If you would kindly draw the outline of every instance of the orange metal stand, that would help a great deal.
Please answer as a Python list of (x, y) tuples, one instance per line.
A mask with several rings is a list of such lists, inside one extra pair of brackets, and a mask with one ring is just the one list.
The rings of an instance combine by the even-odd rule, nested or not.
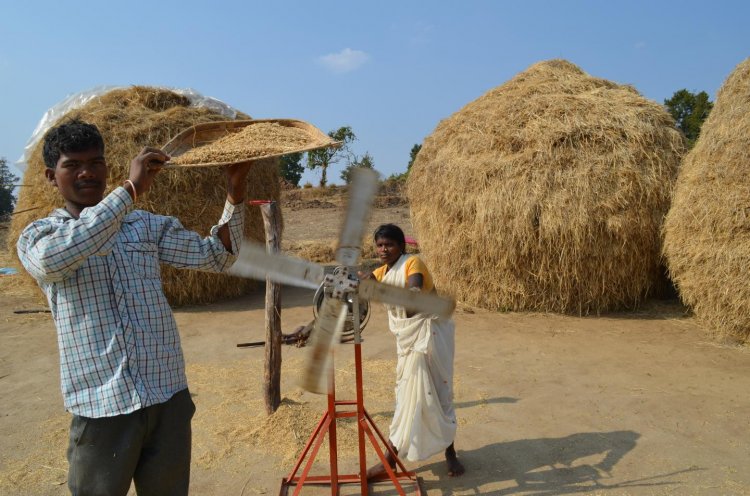
[[(335, 387), (332, 370), (330, 376), (330, 387), (328, 397), (328, 407), (306, 444), (294, 467), (286, 478), (282, 479), (280, 495), (287, 495), (290, 487), (294, 487), (293, 496), (299, 495), (304, 485), (330, 485), (332, 496), (339, 495), (339, 486), (343, 484), (360, 484), (360, 494), (368, 496), (367, 467), (365, 437), (369, 440), (387, 472), (387, 477), (382, 477), (377, 481), (391, 481), (400, 496), (405, 496), (403, 484), (413, 485), (415, 489), (414, 494), (421, 496), (421, 479), (412, 471), (407, 471), (403, 464), (364, 408), (362, 381), (361, 340), (357, 331), (355, 338), (356, 401), (340, 401), (335, 399)], [(336, 435), (336, 418), (356, 417), (358, 426), (359, 474), (338, 474)], [(330, 475), (310, 475), (310, 471), (319, 449), (328, 434)], [(385, 450), (389, 451), (396, 464), (396, 470), (392, 469), (386, 461)], [(296, 475), (305, 462), (300, 476)]]

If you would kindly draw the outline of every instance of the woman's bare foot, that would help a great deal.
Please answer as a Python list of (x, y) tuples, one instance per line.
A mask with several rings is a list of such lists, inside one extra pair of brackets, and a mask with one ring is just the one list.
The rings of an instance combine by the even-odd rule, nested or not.
[[(387, 474), (385, 467), (382, 463), (378, 463), (372, 467), (367, 470), (367, 480), (370, 481), (376, 480), (385, 477)], [(395, 461), (389, 450), (385, 454), (386, 460), (392, 470), (395, 468)], [(391, 444), (391, 449), (396, 453), (398, 452)]]
[(458, 460), (456, 452), (453, 443), (445, 450), (445, 455), (448, 468), (448, 475), (452, 477), (457, 476), (464, 475), (465, 469), (461, 462)]

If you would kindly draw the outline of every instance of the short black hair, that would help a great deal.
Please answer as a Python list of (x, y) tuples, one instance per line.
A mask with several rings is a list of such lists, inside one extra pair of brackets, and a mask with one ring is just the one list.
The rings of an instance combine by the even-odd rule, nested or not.
[(397, 242), (403, 247), (405, 247), (405, 237), (404, 233), (400, 227), (394, 224), (383, 224), (378, 227), (375, 231), (373, 237), (375, 242), (380, 238), (389, 239)]
[(88, 150), (94, 148), (98, 148), (103, 155), (105, 147), (103, 139), (98, 129), (95, 125), (84, 122), (76, 118), (72, 118), (48, 130), (44, 137), (43, 157), (46, 167), (54, 169), (62, 153), (77, 152)]

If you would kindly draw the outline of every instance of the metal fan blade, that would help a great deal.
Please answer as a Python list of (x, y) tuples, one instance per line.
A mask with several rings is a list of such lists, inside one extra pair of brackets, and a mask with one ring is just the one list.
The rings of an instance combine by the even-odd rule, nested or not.
[(435, 294), (418, 292), (403, 288), (380, 283), (370, 279), (360, 281), (359, 289), (359, 296), (366, 299), (379, 301), (386, 304), (404, 307), (409, 310), (416, 311), (420, 313), (437, 315), (448, 319), (452, 314), (455, 308), (455, 301), (448, 298), (441, 297)]
[(326, 297), (315, 322), (310, 337), (311, 343), (301, 379), (301, 387), (310, 392), (325, 394), (329, 392), (332, 363), (332, 347), (340, 341), (348, 311), (347, 307), (341, 300)]
[(264, 280), (268, 277), (278, 283), (315, 289), (320, 285), (324, 278), (324, 268), (320, 265), (300, 259), (279, 254), (269, 254), (266, 250), (265, 246), (248, 240), (243, 240), (237, 261), (233, 264), (228, 273), (236, 276)]
[(369, 169), (360, 168), (353, 171), (353, 178), (349, 188), (349, 196), (347, 212), (344, 224), (342, 228), (336, 255), (336, 260), (343, 266), (354, 266), (358, 263), (364, 231), (377, 188), (377, 173)]

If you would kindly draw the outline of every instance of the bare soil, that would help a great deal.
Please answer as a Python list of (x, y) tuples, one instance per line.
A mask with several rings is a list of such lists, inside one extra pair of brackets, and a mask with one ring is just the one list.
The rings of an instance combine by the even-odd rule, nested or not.
[[(649, 302), (639, 311), (584, 318), (551, 314), (497, 313), (460, 306), (455, 316), (457, 328), (455, 399), (459, 421), (456, 448), (468, 471), (462, 478), (449, 478), (441, 456), (405, 465), (421, 477), (427, 495), (557, 495), (574, 493), (600, 495), (750, 495), (750, 398), (750, 348), (710, 342), (704, 329), (677, 300)], [(263, 348), (237, 348), (235, 344), (264, 339), (264, 296), (261, 292), (211, 305), (180, 308), (175, 311), (188, 367), (188, 376), (197, 411), (194, 421), (192, 495), (239, 495), (278, 494), (281, 478), (287, 475), (325, 408), (325, 398), (300, 391), (295, 382), (306, 348), (284, 347), (282, 407), (269, 419), (263, 409)], [(44, 310), (35, 296), (13, 291), (12, 275), (0, 279), (0, 495), (67, 495), (65, 450), (69, 416), (62, 408), (54, 325), (47, 313), (16, 314), (14, 310)], [(363, 338), (365, 405), (379, 427), (386, 432), (393, 409), (394, 344), (383, 308), (376, 304)], [(289, 243), (312, 241), (333, 243), (343, 217), (339, 200), (334, 208), (285, 208), (285, 238)], [(282, 296), (284, 333), (311, 320), (312, 291), (286, 287)], [(356, 441), (351, 423), (341, 421), (339, 463), (342, 474), (357, 472)], [(352, 347), (344, 345), (337, 356), (337, 386), (340, 399), (353, 399)], [(371, 225), (386, 221), (399, 223), (411, 235), (407, 206), (375, 210)], [(320, 475), (328, 471), (325, 445), (313, 469)], [(377, 484), (372, 494), (397, 494), (389, 484)], [(305, 489), (302, 494), (330, 494), (330, 488)], [(346, 486), (341, 494), (359, 494), (358, 486)]]

